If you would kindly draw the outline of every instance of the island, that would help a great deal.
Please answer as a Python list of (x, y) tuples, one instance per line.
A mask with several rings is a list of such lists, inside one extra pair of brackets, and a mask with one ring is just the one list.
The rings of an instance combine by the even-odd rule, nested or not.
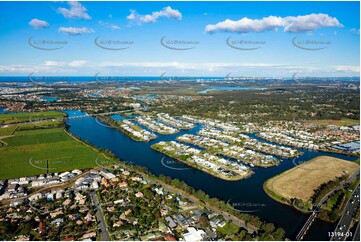
[(175, 159), (192, 167), (203, 171), (209, 174), (218, 178), (230, 181), (234, 181), (246, 178), (252, 175), (254, 172), (244, 165), (239, 163), (230, 161), (223, 158), (219, 156), (213, 155), (205, 151), (191, 147), (190, 146), (173, 141), (167, 142), (162, 141), (158, 143), (151, 146), (151, 148), (170, 157)]

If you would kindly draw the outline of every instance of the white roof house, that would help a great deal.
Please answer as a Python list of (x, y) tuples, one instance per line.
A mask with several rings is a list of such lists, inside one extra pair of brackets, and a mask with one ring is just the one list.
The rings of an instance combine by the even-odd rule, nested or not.
[(203, 230), (197, 230), (193, 227), (189, 227), (187, 228), (188, 232), (189, 233), (185, 233), (184, 236), (183, 234), (185, 241), (200, 241), (204, 238), (201, 236), (206, 234), (205, 233)]

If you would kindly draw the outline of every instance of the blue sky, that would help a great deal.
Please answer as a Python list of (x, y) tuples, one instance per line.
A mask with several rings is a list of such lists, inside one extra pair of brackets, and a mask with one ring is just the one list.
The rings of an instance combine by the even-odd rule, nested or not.
[(359, 14), (359, 2), (0, 2), (0, 75), (28, 75), (33, 72), (42, 75), (84, 75), (91, 76), (99, 72), (104, 75), (147, 76), (158, 76), (165, 72), (170, 76), (224, 76), (231, 72), (235, 76), (259, 76), (291, 77), (295, 72), (299, 76), (359, 76), (360, 55)]

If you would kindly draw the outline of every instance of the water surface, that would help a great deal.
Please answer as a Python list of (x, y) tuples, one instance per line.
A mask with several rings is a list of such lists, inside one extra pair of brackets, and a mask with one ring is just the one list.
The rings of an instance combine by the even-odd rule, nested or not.
[[(271, 199), (263, 190), (263, 183), (269, 178), (293, 167), (300, 162), (311, 159), (317, 156), (326, 155), (349, 160), (355, 160), (355, 157), (341, 155), (300, 149), (304, 154), (296, 159), (283, 159), (279, 166), (267, 168), (251, 168), (255, 173), (250, 178), (238, 181), (227, 181), (216, 178), (204, 172), (189, 167), (151, 149), (151, 145), (160, 141), (167, 141), (174, 140), (179, 136), (186, 133), (191, 134), (195, 134), (203, 127), (197, 124), (196, 127), (190, 130), (183, 130), (176, 134), (170, 135), (163, 135), (157, 134), (158, 138), (149, 142), (136, 142), (117, 130), (98, 124), (92, 116), (80, 119), (68, 119), (67, 124), (70, 125), (69, 131), (95, 146), (112, 151), (118, 157), (124, 161), (134, 164), (147, 167), (152, 173), (158, 175), (162, 174), (185, 181), (188, 184), (196, 189), (201, 189), (210, 195), (237, 205), (236, 209), (247, 211), (279, 226), (285, 229), (287, 238), (294, 239), (308, 216), (297, 211), (288, 206), (279, 203)], [(329, 240), (327, 232), (332, 231), (336, 225), (316, 220), (305, 239), (308, 240)], [(68, 116), (76, 116), (82, 114), (80, 111), (67, 111)], [(252, 137), (262, 140), (253, 134)], [(168, 168), (171, 166), (177, 169)], [(164, 166), (166, 163), (168, 167)]]

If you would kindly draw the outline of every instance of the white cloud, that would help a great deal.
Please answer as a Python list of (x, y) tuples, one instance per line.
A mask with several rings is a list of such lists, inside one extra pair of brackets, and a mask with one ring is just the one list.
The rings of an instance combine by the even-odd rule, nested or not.
[(89, 62), (85, 60), (76, 60), (71, 62), (70, 61), (69, 66), (74, 67), (79, 67), (83, 66)]
[(130, 13), (127, 17), (127, 19), (138, 23), (152, 23), (157, 22), (158, 18), (163, 17), (181, 20), (182, 18), (182, 14), (177, 10), (173, 9), (169, 6), (165, 7), (162, 10), (158, 11), (152, 12), (152, 14), (142, 15), (138, 14), (136, 11), (131, 9), (130, 12)]
[(98, 22), (99, 24), (108, 28), (110, 28), (114, 30), (118, 30), (121, 28), (117, 25), (115, 25), (107, 22), (99, 21)]
[(280, 64), (256, 63), (223, 63), (219, 62), (197, 63), (175, 62), (104, 62), (99, 64), (102, 67), (131, 67), (154, 68), (165, 68), (170, 67), (178, 69), (206, 70), (209, 68), (217, 69), (220, 68), (226, 68), (249, 67), (279, 67), (284, 66)]
[(284, 28), (285, 33), (286, 32), (303, 32), (316, 30), (322, 27), (343, 27), (343, 25), (339, 23), (337, 19), (326, 14), (311, 14), (309, 15), (300, 16), (294, 17), (290, 16), (285, 18), (286, 24)]
[(43, 65), (48, 66), (63, 66), (64, 64), (64, 62), (52, 61), (45, 61)]
[(353, 28), (349, 30), (351, 31), (349, 32), (356, 34), (360, 35), (358, 34), (360, 34), (360, 29)]
[(87, 12), (87, 9), (78, 2), (76, 1), (70, 1), (72, 2), (68, 2), (68, 4), (70, 7), (70, 9), (64, 8), (59, 8), (58, 7), (57, 12), (61, 14), (66, 18), (75, 19), (91, 19)]
[(232, 32), (239, 33), (260, 32), (272, 30), (277, 30), (277, 28), (282, 27), (285, 32), (296, 32), (294, 33), (313, 31), (318, 29), (322, 27), (344, 27), (337, 19), (326, 14), (320, 14), (312, 14), (301, 16), (293, 16), (281, 17), (271, 16), (260, 19), (250, 19), (245, 17), (237, 21), (235, 21), (228, 19), (213, 25), (211, 24), (205, 27), (206, 32), (212, 33), (219, 31)]
[(114, 30), (118, 30), (121, 28), (119, 26), (115, 25), (111, 25), (110, 28)]
[(93, 33), (94, 31), (93, 29), (84, 27), (80, 28), (70, 27), (61, 27), (57, 30), (60, 32), (66, 33), (70, 35), (79, 35), (89, 33)]
[(49, 23), (45, 21), (34, 18), (35, 19), (32, 19), (29, 23), (29, 25), (36, 29), (43, 29), (49, 27)]
[(334, 66), (335, 70), (339, 72), (353, 72), (359, 74), (360, 72), (360, 67), (358, 66)]
[(30, 73), (35, 71), (37, 69), (33, 66), (15, 65), (0, 65), (0, 73)]
[(135, 20), (137, 18), (137, 14), (135, 10), (131, 9), (130, 12), (130, 13), (126, 18), (129, 20)]

